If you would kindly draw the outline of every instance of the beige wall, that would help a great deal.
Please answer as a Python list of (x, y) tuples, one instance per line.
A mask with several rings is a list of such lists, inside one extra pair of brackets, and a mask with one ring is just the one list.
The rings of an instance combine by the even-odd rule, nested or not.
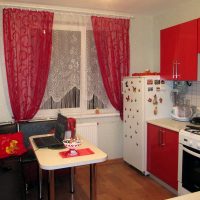
[(175, 6), (173, 9), (169, 10), (164, 13), (154, 17), (154, 34), (153, 32), (154, 38), (154, 62), (155, 70), (159, 70), (160, 66), (160, 30), (174, 25), (195, 19), (200, 17), (200, 0), (190, 0), (190, 1), (179, 6)]
[(131, 25), (132, 29), (130, 35), (130, 43), (131, 49), (130, 54), (131, 62), (131, 66), (130, 70), (131, 74), (135, 72), (142, 72), (146, 69), (151, 69), (152, 72), (153, 70), (153, 21), (153, 17), (151, 16), (147, 16), (135, 15)]

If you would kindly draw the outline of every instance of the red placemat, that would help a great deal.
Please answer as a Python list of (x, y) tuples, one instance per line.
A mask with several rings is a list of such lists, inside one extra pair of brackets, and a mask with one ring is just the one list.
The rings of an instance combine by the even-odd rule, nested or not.
[(60, 152), (59, 153), (62, 158), (65, 158), (74, 157), (87, 155), (94, 154), (94, 152), (89, 148), (82, 148), (84, 149), (79, 149), (75, 150), (78, 152), (76, 153), (78, 154), (74, 155), (69, 154), (69, 149), (68, 151), (64, 151)]

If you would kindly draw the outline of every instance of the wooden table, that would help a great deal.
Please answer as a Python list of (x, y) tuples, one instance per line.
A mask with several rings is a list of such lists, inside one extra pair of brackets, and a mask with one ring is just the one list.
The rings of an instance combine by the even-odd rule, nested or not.
[(94, 153), (95, 154), (66, 158), (62, 158), (59, 154), (59, 152), (66, 150), (64, 149), (60, 149), (58, 150), (46, 148), (42, 148), (38, 149), (35, 144), (33, 140), (33, 138), (44, 136), (49, 136), (47, 135), (37, 135), (35, 136), (31, 136), (29, 139), (32, 146), (38, 162), (40, 170), (39, 174), (40, 178), (40, 198), (41, 196), (41, 180), (42, 172), (41, 174), (42, 169), (44, 170), (48, 170), (49, 178), (49, 182), (50, 200), (55, 200), (55, 187), (54, 174), (54, 170), (58, 169), (67, 168), (71, 168), (71, 192), (75, 191), (74, 190), (73, 182), (74, 176), (74, 167), (79, 166), (86, 165), (90, 165), (90, 200), (96, 200), (96, 164), (102, 162), (106, 161), (107, 157), (107, 154), (102, 151), (98, 148), (87, 141), (83, 139), (81, 139), (82, 143), (79, 148), (79, 149), (86, 148), (90, 148)]

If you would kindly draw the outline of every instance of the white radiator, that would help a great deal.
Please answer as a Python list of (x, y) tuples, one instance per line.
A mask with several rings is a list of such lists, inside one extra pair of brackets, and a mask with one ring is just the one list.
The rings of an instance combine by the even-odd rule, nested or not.
[(98, 146), (97, 131), (97, 123), (95, 122), (91, 123), (80, 123), (76, 125), (76, 134), (81, 136), (86, 139), (90, 142), (96, 146)]

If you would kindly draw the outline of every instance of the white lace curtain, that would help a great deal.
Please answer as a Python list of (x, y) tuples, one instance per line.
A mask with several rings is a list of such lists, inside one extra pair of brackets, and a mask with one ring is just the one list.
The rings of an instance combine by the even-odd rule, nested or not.
[[(81, 77), (80, 69), (82, 56), (81, 41), (81, 35), (80, 31), (67, 31), (53, 30), (53, 44), (51, 64), (50, 72), (47, 86), (45, 94), (43, 101), (43, 104), (48, 102), (49, 99), (53, 99), (54, 102), (60, 102), (66, 94), (69, 94), (72, 89), (75, 88), (80, 89), (80, 81)], [(60, 13), (56, 12), (54, 16), (54, 26), (61, 25), (66, 25), (70, 28), (76, 27), (77, 29), (86, 28), (86, 46), (85, 50), (86, 52), (86, 66), (87, 88), (87, 99), (90, 100), (92, 99), (94, 94), (99, 100), (101, 100), (104, 105), (108, 105), (108, 99), (105, 93), (100, 72), (93, 35), (90, 16), (83, 16), (75, 14)]]

